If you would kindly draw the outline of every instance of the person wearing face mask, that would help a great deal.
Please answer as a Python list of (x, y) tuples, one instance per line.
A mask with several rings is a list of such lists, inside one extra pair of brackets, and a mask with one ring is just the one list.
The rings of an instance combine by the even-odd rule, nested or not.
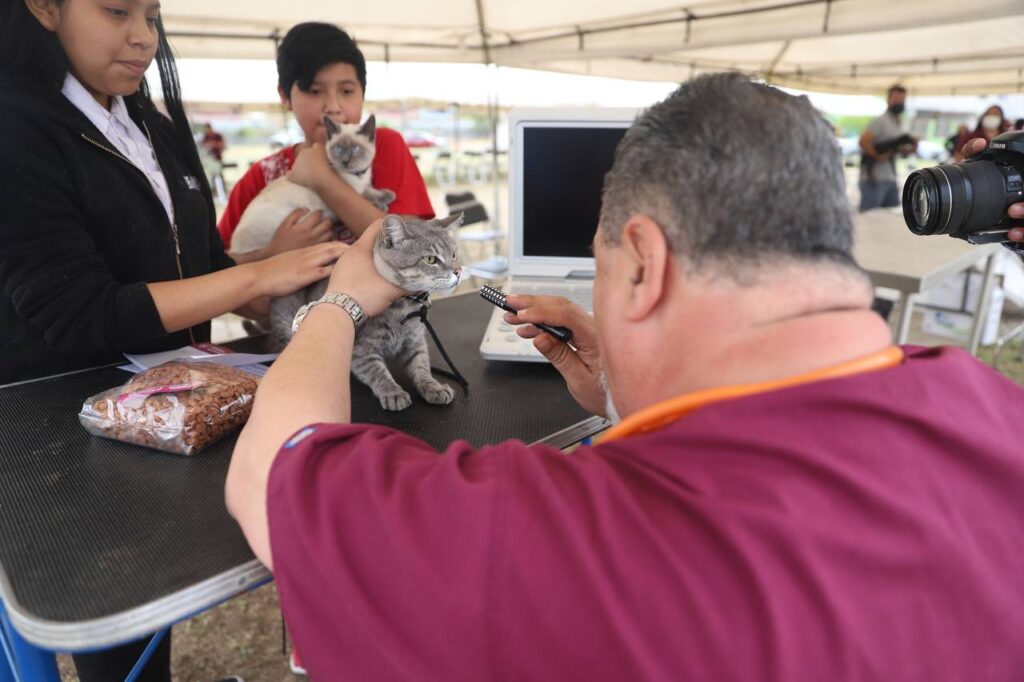
[(1001, 107), (997, 105), (991, 105), (982, 115), (979, 119), (977, 125), (973, 131), (963, 136), (956, 147), (958, 151), (955, 156), (957, 161), (961, 161), (965, 158), (963, 152), (963, 146), (972, 140), (979, 139), (989, 142), (995, 137), (1009, 129), (1009, 123)]
[[(894, 207), (900, 204), (900, 195), (896, 180), (895, 158), (897, 154), (908, 155), (916, 149), (916, 140), (908, 136), (901, 123), (901, 116), (904, 111), (907, 91), (902, 85), (892, 85), (887, 92), (887, 110), (869, 123), (859, 140), (862, 157), (859, 182), (860, 196), (859, 208), (861, 212), (880, 207)], [(906, 142), (893, 147), (892, 143), (905, 137)]]

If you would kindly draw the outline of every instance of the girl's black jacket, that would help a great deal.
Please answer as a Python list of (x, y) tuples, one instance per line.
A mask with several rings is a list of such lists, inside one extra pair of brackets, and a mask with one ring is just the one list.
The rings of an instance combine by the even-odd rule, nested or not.
[(126, 97), (130, 115), (149, 136), (170, 189), (175, 216), (173, 225), (144, 174), (130, 162), (59, 91), (28, 87), (23, 79), (0, 72), (0, 384), (117, 361), (122, 352), (154, 352), (209, 340), (209, 323), (171, 334), (166, 333), (145, 283), (181, 279), (205, 274), (231, 266), (213, 222), (213, 211), (179, 150), (169, 118)]

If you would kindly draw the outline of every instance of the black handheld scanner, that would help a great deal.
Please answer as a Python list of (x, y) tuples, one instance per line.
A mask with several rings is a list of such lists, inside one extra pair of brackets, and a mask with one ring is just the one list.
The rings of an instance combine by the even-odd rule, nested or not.
[[(502, 309), (512, 313), (517, 313), (516, 309), (510, 306), (507, 302), (507, 296), (504, 292), (489, 286), (485, 286), (480, 289), (480, 294), (483, 299)], [(553, 336), (563, 343), (567, 343), (571, 341), (572, 337), (572, 332), (568, 328), (557, 326), (548, 325), (543, 323), (534, 323), (534, 326)]]

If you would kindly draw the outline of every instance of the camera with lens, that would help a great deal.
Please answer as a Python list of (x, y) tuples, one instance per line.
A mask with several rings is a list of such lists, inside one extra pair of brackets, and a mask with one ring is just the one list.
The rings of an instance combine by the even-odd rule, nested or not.
[(1007, 217), (1007, 209), (1011, 204), (1024, 201), (1024, 130), (996, 136), (984, 151), (960, 164), (940, 165), (915, 171), (909, 176), (903, 189), (902, 204), (904, 219), (911, 231), (919, 235), (946, 234), (976, 244), (1000, 242), (1024, 256), (1024, 244), (1008, 241), (1007, 232), (1013, 227), (1024, 226), (1024, 221)]

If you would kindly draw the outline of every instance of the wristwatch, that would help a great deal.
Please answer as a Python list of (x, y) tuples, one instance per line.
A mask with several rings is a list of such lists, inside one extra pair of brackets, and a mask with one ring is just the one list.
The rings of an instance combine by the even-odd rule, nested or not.
[(328, 303), (336, 305), (343, 310), (352, 318), (354, 324), (357, 328), (366, 320), (366, 315), (362, 308), (353, 298), (346, 294), (342, 293), (326, 293), (320, 298), (310, 302), (300, 307), (295, 315), (292, 326), (292, 333), (294, 334), (303, 320), (312, 308), (323, 303)]

